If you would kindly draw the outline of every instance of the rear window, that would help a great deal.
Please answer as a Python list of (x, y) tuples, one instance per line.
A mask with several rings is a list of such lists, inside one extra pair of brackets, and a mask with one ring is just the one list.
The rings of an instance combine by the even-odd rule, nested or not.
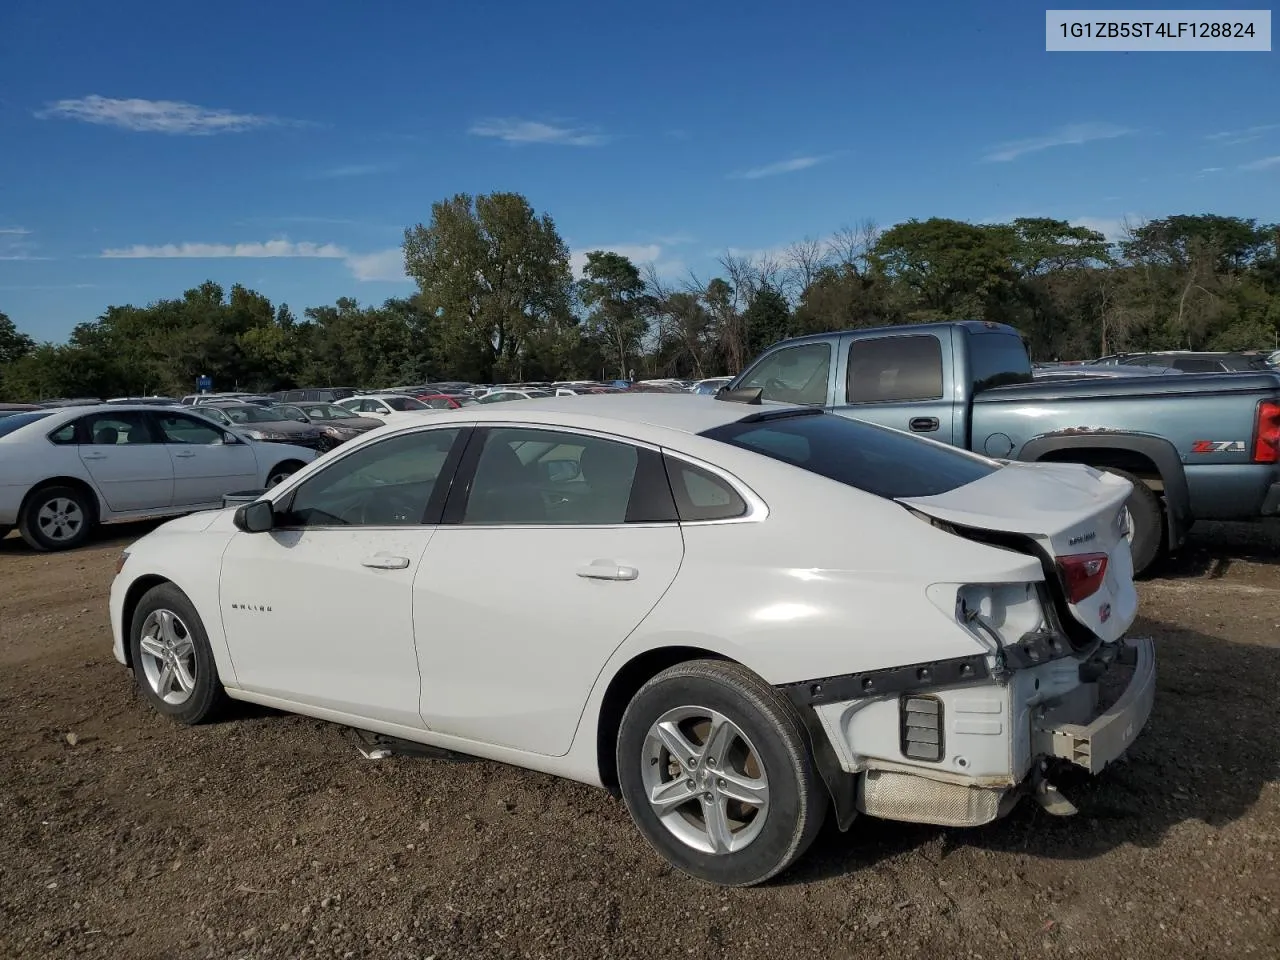
[(0, 417), (0, 436), (4, 436), (49, 415), (50, 411), (32, 411), (12, 414), (7, 416)]
[(785, 417), (756, 422), (742, 421), (707, 430), (703, 436), (761, 454), (884, 498), (918, 497), (942, 494), (987, 476), (999, 468), (998, 463), (955, 448), (913, 437), (909, 434), (824, 412), (817, 415)]
[(988, 388), (1011, 383), (1023, 383), (1032, 381), (1031, 363), (1025, 345), (1020, 337), (1013, 334), (1000, 332), (982, 333), (969, 333), (969, 358), (972, 381), (972, 389), (975, 394)]

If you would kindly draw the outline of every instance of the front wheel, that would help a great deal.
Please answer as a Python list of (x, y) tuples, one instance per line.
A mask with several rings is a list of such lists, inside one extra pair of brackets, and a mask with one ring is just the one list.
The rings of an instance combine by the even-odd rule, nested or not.
[(674, 867), (699, 879), (726, 886), (747, 886), (764, 882), (793, 863), (810, 846), (823, 821), (828, 801), (813, 765), (801, 719), (787, 699), (739, 663), (701, 659), (679, 664), (655, 676), (636, 694), (624, 713), (617, 743), (617, 768), (623, 798), (640, 831)]
[(155, 709), (181, 723), (191, 725), (212, 719), (225, 707), (226, 695), (220, 682), (205, 628), (194, 606), (184, 592), (172, 583), (163, 583), (149, 590), (139, 602), (129, 628), (131, 660), (139, 690)]

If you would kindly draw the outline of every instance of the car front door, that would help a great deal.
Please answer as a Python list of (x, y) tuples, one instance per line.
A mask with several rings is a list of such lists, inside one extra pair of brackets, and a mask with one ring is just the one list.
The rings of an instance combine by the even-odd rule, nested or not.
[(113, 513), (168, 509), (172, 506), (174, 482), (173, 467), (166, 445), (159, 442), (150, 413), (135, 411), (122, 411), (87, 415), (76, 422), (76, 437), (82, 462)]
[(659, 452), (594, 434), (522, 427), (494, 427), (475, 431), (446, 508), (444, 522), (429, 545), (414, 585), (413, 617), (422, 687), (422, 717), (429, 729), (439, 733), (555, 757), (567, 753), (590, 689), (607, 659), (655, 606), (675, 577), (683, 557), (683, 540)]
[(223, 555), (219, 593), (223, 622), (238, 684), (245, 690), (328, 711), (420, 729), (420, 683), (413, 635), (412, 586), (424, 551), (431, 539), (467, 430), (454, 426), (402, 434), (352, 450), (274, 500), (278, 524), (268, 532), (235, 534)]
[(952, 356), (951, 343), (932, 333), (895, 336), (853, 337), (848, 345), (843, 377), (836, 394), (842, 402), (835, 405), (834, 412), (900, 430), (919, 434), (947, 443), (965, 442), (955, 436), (954, 400), (946, 395), (944, 370), (950, 368)]
[(194, 506), (220, 503), (224, 494), (255, 488), (259, 485), (257, 461), (249, 445), (230, 436), (228, 432), (198, 417), (177, 413), (156, 413), (156, 420), (172, 461), (174, 477), (173, 502), (175, 506)]

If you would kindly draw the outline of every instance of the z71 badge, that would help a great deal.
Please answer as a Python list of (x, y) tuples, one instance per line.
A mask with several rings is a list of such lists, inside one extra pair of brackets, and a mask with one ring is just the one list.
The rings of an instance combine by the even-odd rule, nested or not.
[(1198, 440), (1193, 442), (1191, 452), (1197, 454), (1203, 454), (1225, 452), (1245, 452), (1245, 442), (1240, 440), (1230, 441), (1218, 441)]

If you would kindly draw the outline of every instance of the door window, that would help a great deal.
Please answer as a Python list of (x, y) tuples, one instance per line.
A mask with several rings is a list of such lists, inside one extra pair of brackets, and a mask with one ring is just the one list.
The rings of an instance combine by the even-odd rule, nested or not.
[(361, 449), (340, 459), (302, 483), (285, 508), (282, 525), (291, 527), (416, 525), (429, 521), (428, 513), (437, 514), (436, 500), (442, 501), (447, 483), (440, 480), (447, 470), (451, 473), (450, 456), (461, 431), (457, 429), (438, 429), (397, 436)]
[(850, 345), (847, 381), (848, 403), (902, 402), (940, 399), (943, 395), (943, 367), (940, 341), (928, 334), (856, 340)]
[(132, 445), (149, 444), (155, 442), (145, 413), (137, 412), (124, 412), (116, 414), (101, 414), (84, 417), (79, 421), (82, 431), (83, 443), (95, 445)]
[(739, 385), (743, 388), (761, 388), (763, 399), (802, 404), (826, 404), (832, 356), (832, 346), (824, 341), (779, 349), (765, 356), (747, 374)]
[(675, 520), (659, 456), (622, 442), (565, 432), (515, 428), (500, 428), (487, 431), (462, 519), (463, 524), (560, 525), (607, 525)]
[(218, 445), (224, 442), (223, 432), (213, 425), (193, 417), (171, 414), (162, 414), (157, 418), (165, 442), (177, 444), (208, 445)]

